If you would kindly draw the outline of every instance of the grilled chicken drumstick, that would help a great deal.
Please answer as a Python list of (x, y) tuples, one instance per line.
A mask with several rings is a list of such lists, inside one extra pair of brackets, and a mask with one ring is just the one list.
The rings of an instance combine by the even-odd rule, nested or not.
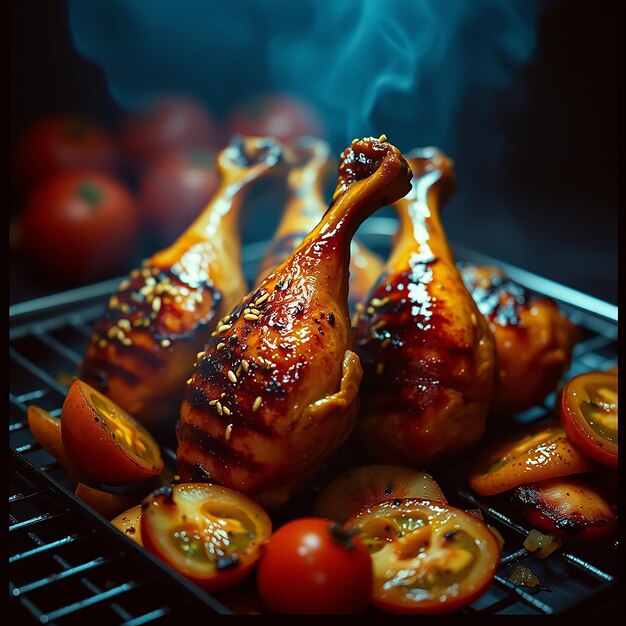
[(487, 411), (495, 378), (495, 354), (493, 338), (486, 322), (466, 288), (457, 269), (439, 217), (440, 207), (455, 190), (455, 179), (451, 161), (436, 148), (428, 148), (411, 153), (407, 158), (414, 175), (411, 192), (395, 204), (400, 220), (400, 227), (383, 275), (370, 295), (357, 319), (357, 349), (364, 371), (361, 400), (362, 409), (357, 422), (357, 439), (370, 458), (382, 463), (402, 463), (421, 467), (458, 453), (477, 442), (484, 432)]
[(507, 277), (500, 268), (464, 264), (460, 269), (464, 281), (482, 313), (487, 320), (495, 338), (499, 376), (494, 391), (491, 410), (496, 414), (513, 414), (527, 409), (542, 402), (550, 392), (554, 390), (569, 367), (573, 349), (578, 337), (577, 328), (560, 311), (555, 301), (549, 298), (532, 294), (523, 286)]
[(276, 141), (265, 138), (235, 138), (216, 158), (221, 181), (215, 196), (195, 221), (171, 246), (154, 254), (124, 280), (109, 301), (106, 311), (96, 324), (82, 366), (82, 377), (143, 423), (160, 431), (175, 426), (186, 381), (192, 371), (197, 352), (202, 349), (217, 321), (239, 301), (248, 288), (240, 266), (240, 240), (237, 227), (239, 208), (252, 183), (274, 171), (282, 158), (282, 150)]
[[(292, 164), (287, 180), (289, 195), (286, 207), (271, 244), (263, 257), (255, 284), (259, 283), (291, 254), (317, 224), (327, 209), (324, 194), (327, 178), (331, 171), (332, 162), (329, 144), (321, 139), (309, 137), (302, 137), (293, 145), (290, 153)], [(374, 283), (383, 271), (383, 261), (355, 239), (351, 243), (351, 250), (348, 303), (350, 311), (355, 310), (356, 304), (363, 301)]]
[(291, 495), (303, 488), (324, 460), (345, 441), (353, 428), (358, 406), (358, 391), (362, 373), (358, 357), (352, 350), (352, 333), (347, 304), (350, 242), (359, 225), (373, 212), (409, 192), (411, 172), (400, 152), (383, 138), (355, 140), (340, 156), (337, 184), (330, 207), (322, 219), (295, 251), (235, 307), (229, 315), (223, 318), (199, 359), (185, 393), (178, 430), (178, 468), (182, 481), (199, 479), (222, 484), (249, 494), (270, 510), (284, 505)]

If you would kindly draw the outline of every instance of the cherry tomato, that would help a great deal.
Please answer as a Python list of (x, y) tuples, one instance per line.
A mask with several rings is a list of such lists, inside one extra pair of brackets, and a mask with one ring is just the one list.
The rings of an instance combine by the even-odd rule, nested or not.
[(437, 613), (450, 612), (472, 603), (484, 592), (494, 577), (499, 562), (500, 545), (485, 523), (473, 516), (446, 503), (409, 498), (384, 501), (363, 510), (348, 520), (345, 527), (360, 530), (360, 536), (369, 549), (373, 565), (373, 588), (372, 603), (382, 610), (395, 613)]
[(535, 526), (543, 530), (572, 539), (583, 540), (597, 539), (614, 533), (617, 529), (617, 516), (615, 508), (602, 492), (580, 477), (562, 477), (519, 486), (515, 489), (514, 496), (524, 516)]
[(138, 233), (139, 217), (135, 200), (131, 193), (123, 184), (107, 175), (99, 172), (76, 170), (59, 173), (47, 179), (31, 193), (27, 201), (23, 217), (23, 243), (25, 251), (40, 270), (60, 280), (74, 282), (106, 278), (125, 269), (133, 254)]
[(468, 481), (473, 490), (483, 496), (497, 494), (522, 484), (567, 475), (592, 471), (594, 463), (574, 447), (567, 437), (562, 427), (557, 423), (545, 424), (541, 423), (527, 427), (507, 438), (478, 451), (469, 467)]
[(218, 133), (217, 125), (208, 109), (191, 97), (180, 94), (172, 94), (154, 99), (136, 111), (129, 114), (122, 125), (121, 138), (122, 150), (130, 163), (141, 168), (165, 151), (191, 145), (203, 145), (216, 146)]
[(79, 482), (75, 490), (75, 495), (93, 509), (105, 518), (110, 519), (137, 504), (142, 499), (136, 495), (128, 494), (119, 494), (101, 490)]
[(271, 534), (271, 521), (263, 509), (252, 499), (236, 491), (221, 486), (204, 483), (181, 483), (168, 488), (160, 488), (142, 502), (141, 531), (144, 546), (182, 575), (201, 587), (212, 592), (227, 589), (239, 583), (251, 570), (260, 556), (262, 548)]
[(270, 136), (288, 144), (303, 136), (323, 137), (324, 133), (323, 123), (315, 110), (306, 102), (295, 97), (279, 93), (256, 95), (241, 103), (232, 110), (228, 120), (228, 128), (231, 134), (238, 134), (246, 136)]
[(29, 427), (34, 437), (45, 450), (58, 461), (68, 476), (72, 483), (76, 485), (89, 480), (76, 465), (68, 455), (63, 444), (61, 422), (61, 420), (52, 416), (48, 411), (34, 405), (29, 405), (27, 409), (27, 418)]
[(560, 411), (561, 423), (572, 443), (591, 458), (613, 469), (617, 469), (618, 461), (618, 374), (596, 371), (579, 374), (568, 381), (563, 390)]
[(115, 527), (127, 536), (140, 545), (143, 546), (143, 542), (141, 534), (141, 519), (143, 510), (140, 504), (138, 504), (117, 516), (111, 522)]
[(141, 181), (140, 200), (145, 221), (163, 244), (170, 244), (199, 215), (201, 211), (212, 198), (218, 188), (219, 178), (215, 165), (215, 154), (210, 148), (202, 147), (181, 148), (163, 153), (148, 166)]
[(118, 156), (113, 137), (93, 120), (80, 115), (58, 114), (40, 119), (31, 125), (22, 136), (17, 148), (17, 172), (23, 187), (30, 188), (49, 176), (63, 170), (82, 168), (100, 170), (111, 173), (115, 171), (118, 165)]
[(389, 499), (408, 497), (445, 502), (447, 501), (439, 486), (429, 474), (402, 466), (382, 465), (367, 465), (348, 470), (330, 482), (319, 494), (313, 508), (313, 515), (343, 521), (365, 508)]
[(73, 461), (84, 473), (100, 483), (111, 485), (129, 484), (157, 476), (163, 471), (164, 465), (158, 445), (146, 428), (139, 423), (121, 408), (95, 389), (76, 377), (70, 386), (62, 408), (61, 422), (63, 443), (68, 454)]
[(301, 518), (289, 522), (278, 529), (269, 540), (259, 564), (257, 580), (259, 592), (264, 606), (269, 612), (279, 614), (343, 614), (362, 613), (369, 604), (372, 582), (372, 565), (368, 551), (357, 535), (342, 531), (338, 523), (318, 518)]

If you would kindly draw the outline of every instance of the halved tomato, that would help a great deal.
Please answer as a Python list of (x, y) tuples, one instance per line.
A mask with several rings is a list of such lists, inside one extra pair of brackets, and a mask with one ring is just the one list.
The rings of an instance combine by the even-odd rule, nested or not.
[(362, 509), (389, 499), (409, 497), (443, 502), (447, 501), (438, 484), (428, 473), (402, 466), (386, 465), (368, 465), (349, 469), (334, 479), (319, 493), (313, 508), (313, 515), (341, 521), (345, 520)]
[(29, 405), (27, 409), (27, 418), (29, 427), (34, 437), (45, 450), (58, 461), (73, 484), (90, 481), (80, 470), (68, 455), (63, 444), (61, 422), (61, 420), (52, 416), (49, 412), (42, 408), (34, 405)]
[(560, 411), (561, 423), (572, 443), (591, 458), (613, 469), (617, 469), (618, 461), (618, 378), (616, 373), (594, 371), (581, 374), (570, 379), (563, 389)]
[(61, 423), (63, 443), (68, 454), (81, 471), (100, 483), (111, 485), (129, 484), (157, 476), (163, 471), (164, 465), (158, 445), (148, 430), (112, 401), (79, 378), (75, 378), (70, 386), (62, 408)]
[(389, 500), (363, 510), (345, 523), (347, 529), (360, 529), (359, 536), (369, 549), (372, 558), (374, 579), (372, 603), (380, 609), (395, 613), (436, 613), (451, 612), (471, 603), (484, 592), (493, 579), (499, 562), (500, 548), (497, 540), (484, 522), (449, 504), (409, 498)]
[(594, 463), (587, 456), (582, 454), (569, 440), (560, 424), (556, 423), (545, 424), (539, 423), (525, 428), (505, 439), (480, 450), (474, 457), (469, 466), (468, 482), (472, 489), (482, 496), (500, 493), (525, 483), (590, 471), (594, 468)]
[(143, 547), (143, 543), (141, 533), (141, 519), (143, 510), (140, 503), (114, 518), (111, 522), (115, 527), (127, 536)]
[(142, 502), (141, 533), (145, 547), (182, 575), (201, 587), (212, 592), (230, 588), (242, 580), (254, 566), (261, 554), (261, 549), (271, 534), (271, 521), (266, 512), (252, 499), (240, 493), (225, 487), (204, 483), (182, 483), (155, 491)]
[(546, 531), (573, 539), (590, 540), (607, 536), (617, 531), (617, 516), (615, 508), (603, 493), (581, 477), (560, 477), (517, 487), (514, 494), (522, 513), (533, 525)]

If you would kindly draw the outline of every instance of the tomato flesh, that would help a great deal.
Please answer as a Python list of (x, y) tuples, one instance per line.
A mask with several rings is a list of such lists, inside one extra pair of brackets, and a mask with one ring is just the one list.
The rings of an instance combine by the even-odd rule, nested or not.
[(618, 395), (617, 374), (595, 371), (578, 375), (569, 380), (563, 389), (560, 413), (561, 422), (569, 438), (580, 450), (595, 460), (613, 469), (617, 469), (618, 461)]
[(389, 499), (407, 497), (446, 502), (446, 498), (435, 480), (427, 473), (402, 466), (384, 465), (367, 465), (348, 470), (330, 482), (319, 494), (314, 505), (313, 512), (316, 516), (343, 521), (364, 508)]
[(143, 547), (143, 543), (141, 533), (141, 524), (142, 508), (140, 504), (139, 504), (116, 516), (111, 522), (114, 526), (128, 537)]
[(144, 544), (154, 554), (191, 581), (210, 591), (222, 590), (233, 586), (243, 579), (259, 558), (263, 544), (271, 535), (271, 521), (265, 512), (256, 502), (244, 495), (228, 488), (204, 483), (183, 483), (157, 490), (142, 502), (141, 532)]
[(136, 482), (157, 476), (164, 470), (164, 464), (158, 445), (147, 429), (140, 424), (120, 407), (98, 391), (77, 377), (71, 384), (63, 404), (61, 421), (63, 442), (68, 454), (86, 475), (99, 482), (111, 485), (120, 485)]
[(474, 491), (484, 496), (500, 493), (525, 483), (590, 471), (595, 467), (593, 461), (579, 451), (569, 440), (560, 424), (535, 424), (522, 430), (510, 437), (478, 451), (469, 467), (468, 482)]
[(617, 515), (614, 507), (602, 492), (597, 489), (590, 483), (579, 477), (566, 477), (552, 479), (520, 486), (515, 489), (515, 498), (524, 516), (535, 526), (552, 533), (572, 539), (583, 540), (596, 539), (610, 535), (617, 530)]
[(373, 564), (374, 580), (372, 603), (385, 611), (397, 613), (438, 613), (454, 611), (472, 602), (483, 593), (495, 575), (500, 553), (499, 543), (484, 522), (449, 504), (424, 500), (406, 498), (386, 501), (362, 511), (347, 521), (346, 528), (360, 528), (360, 537), (369, 548)]

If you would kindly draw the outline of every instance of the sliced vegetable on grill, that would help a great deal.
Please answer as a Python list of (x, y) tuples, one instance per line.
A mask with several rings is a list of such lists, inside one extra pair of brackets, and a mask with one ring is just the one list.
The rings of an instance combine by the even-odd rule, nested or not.
[(425, 472), (402, 466), (386, 465), (367, 465), (349, 469), (330, 481), (320, 492), (314, 504), (313, 511), (314, 515), (340, 521), (344, 521), (364, 508), (395, 498), (416, 498), (443, 502), (447, 501), (440, 487), (432, 477)]
[(203, 483), (183, 483), (158, 489), (142, 501), (141, 535), (145, 547), (174, 569), (194, 583), (211, 592), (230, 588), (242, 580), (256, 564), (265, 543), (271, 534), (271, 520), (265, 512), (255, 501), (240, 493), (225, 487)]
[(483, 521), (446, 503), (407, 498), (386, 501), (363, 510), (345, 523), (346, 529), (360, 529), (359, 537), (368, 547), (372, 558), (374, 579), (372, 603), (382, 610), (394, 613), (441, 613), (454, 611), (473, 602), (484, 592), (493, 579), (499, 562), (500, 548), (498, 541)]
[(159, 447), (150, 432), (119, 406), (94, 388), (80, 379), (76, 377), (70, 386), (62, 407), (61, 428), (63, 443), (68, 455), (81, 471), (93, 480), (108, 485), (122, 485), (142, 481), (159, 475), (164, 470), (164, 464)]
[(524, 516), (537, 528), (571, 539), (582, 540), (592, 540), (611, 535), (616, 532), (618, 523), (616, 507), (602, 490), (595, 486), (583, 476), (572, 477), (568, 476), (522, 485), (515, 489), (514, 498)]
[(71, 481), (75, 484), (90, 482), (90, 480), (77, 466), (67, 453), (63, 442), (61, 420), (53, 416), (43, 408), (33, 405), (29, 405), (27, 409), (27, 418), (29, 427), (33, 435), (42, 447), (59, 462)]
[(472, 489), (483, 496), (501, 493), (522, 484), (546, 479), (591, 471), (594, 467), (594, 462), (576, 448), (567, 437), (561, 425), (555, 422), (542, 422), (521, 428), (507, 437), (489, 445), (484, 446), (475, 453), (468, 470), (468, 482)]
[(600, 463), (613, 469), (617, 469), (618, 463), (618, 380), (617, 373), (593, 371), (575, 376), (568, 381), (563, 389), (560, 410), (560, 419), (569, 439), (583, 452)]
[(137, 504), (126, 511), (118, 515), (111, 521), (112, 525), (141, 546), (143, 546), (143, 543), (141, 533), (141, 524), (142, 508), (140, 504)]

